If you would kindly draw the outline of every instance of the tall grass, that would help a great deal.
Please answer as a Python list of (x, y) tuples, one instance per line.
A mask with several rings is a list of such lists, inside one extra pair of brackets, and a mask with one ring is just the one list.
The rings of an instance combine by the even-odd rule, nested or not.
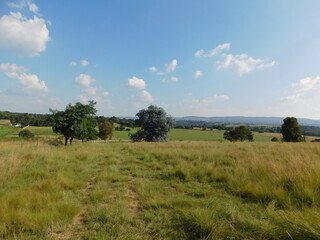
[[(54, 147), (40, 142), (37, 146), (34, 142), (26, 143), (21, 152), (17, 142), (0, 142), (0, 238), (7, 239), (154, 239), (303, 239), (320, 239), (320, 174), (320, 145), (316, 143), (253, 143), (201, 142), (135, 143), (96, 143), (76, 144), (66, 147)], [(82, 219), (77, 221), (77, 216), (81, 213)]]

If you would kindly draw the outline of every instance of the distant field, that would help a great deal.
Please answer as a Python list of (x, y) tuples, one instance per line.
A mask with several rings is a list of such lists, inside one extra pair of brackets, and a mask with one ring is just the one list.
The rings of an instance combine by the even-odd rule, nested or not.
[[(200, 129), (173, 129), (169, 134), (169, 141), (226, 141), (223, 137), (224, 131), (215, 130), (207, 130), (203, 131)], [(0, 138), (15, 138), (18, 134), (21, 129), (8, 125), (8, 120), (0, 120)], [(42, 138), (47, 137), (58, 136), (58, 134), (52, 132), (52, 127), (27, 127), (26, 129), (30, 130), (36, 136)], [(269, 142), (274, 137), (281, 139), (282, 135), (278, 133), (263, 133), (253, 132), (254, 136), (254, 141), (259, 142)], [(113, 131), (113, 140), (130, 141), (128, 134), (131, 133), (135, 133), (138, 129), (133, 129), (130, 131)], [(310, 141), (318, 137), (306, 137), (307, 141)]]
[(320, 176), (319, 143), (240, 143), (197, 141), (179, 141), (163, 143), (139, 143), (121, 142), (105, 144), (89, 142), (83, 144), (79, 143), (66, 147), (55, 147), (40, 143), (26, 142), (21, 151), (18, 143), (8, 141), (0, 143), (0, 238), (11, 240), (17, 239), (42, 240), (80, 239), (93, 240), (117, 239), (146, 240), (195, 240), (199, 239), (214, 240), (253, 240), (320, 239)]

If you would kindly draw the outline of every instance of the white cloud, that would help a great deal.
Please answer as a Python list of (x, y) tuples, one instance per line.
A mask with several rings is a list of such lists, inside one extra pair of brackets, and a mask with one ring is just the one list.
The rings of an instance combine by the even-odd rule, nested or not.
[(195, 56), (198, 57), (210, 57), (216, 55), (224, 50), (229, 50), (231, 46), (231, 44), (229, 43), (226, 43), (219, 45), (215, 48), (211, 50), (206, 53), (205, 52), (204, 50), (200, 50), (196, 51)]
[(29, 74), (23, 73), (19, 75), (17, 75), (17, 77), (23, 85), (25, 85), (27, 88), (37, 90), (48, 91), (48, 89), (44, 81), (40, 81), (40, 80), (37, 75), (33, 74)]
[(89, 61), (85, 60), (82, 60), (81, 62), (81, 66), (83, 67), (87, 67), (85, 66), (89, 65)]
[(133, 76), (133, 77), (128, 79), (128, 86), (134, 89), (144, 89), (146, 86), (146, 84), (144, 80), (142, 79), (136, 78), (138, 77)]
[(28, 2), (29, 10), (33, 12), (33, 13), (37, 13), (39, 10), (39, 8), (36, 4)]
[(224, 54), (221, 56), (225, 59), (222, 61), (218, 61), (216, 64), (216, 68), (217, 70), (226, 69), (233, 69), (236, 73), (240, 75), (240, 76), (246, 74), (255, 70), (263, 70), (263, 69), (275, 66), (276, 62), (275, 61), (271, 61), (271, 62), (265, 59), (257, 59), (253, 58), (246, 54), (236, 55), (228, 54)]
[(156, 67), (152, 66), (153, 67), (149, 67), (149, 71), (153, 72), (157, 72), (158, 70)]
[(172, 78), (167, 79), (169, 78), (165, 78), (161, 81), (164, 83), (166, 83), (170, 81), (175, 82), (176, 82), (180, 79), (177, 77), (170, 77)]
[(201, 103), (208, 104), (218, 101), (226, 101), (230, 99), (229, 96), (225, 95), (214, 95), (206, 98), (200, 99), (193, 99), (192, 102), (195, 103)]
[(78, 64), (74, 61), (72, 61), (68, 64), (71, 66), (76, 66)]
[(36, 14), (37, 12), (38, 14), (39, 8), (33, 1), (23, 0), (19, 0), (21, 1), (16, 3), (12, 2), (8, 2), (7, 5), (12, 8), (20, 9), (20, 10), (26, 7), (28, 7), (30, 11)]
[(34, 56), (39, 56), (41, 52), (45, 51), (47, 42), (49, 41), (49, 31), (47, 28), (46, 22), (43, 18), (39, 18), (35, 16), (33, 19), (28, 19), (19, 12), (15, 13), (11, 12), (10, 15), (5, 15), (0, 18), (0, 49), (12, 51), (19, 55), (31, 57)]
[(155, 100), (152, 95), (148, 92), (144, 90), (140, 93), (140, 97), (142, 101), (151, 102), (155, 101)]
[(22, 85), (23, 85), (28, 89), (35, 90), (48, 91), (48, 89), (45, 83), (45, 81), (41, 81), (37, 75), (33, 74), (28, 74), (26, 73), (27, 69), (26, 68), (22, 66), (18, 66), (15, 64), (6, 63), (2, 63), (1, 65), (0, 63), (0, 71), (4, 72), (9, 78), (18, 79)]
[(175, 70), (177, 66), (177, 61), (178, 60), (174, 59), (170, 62), (171, 63), (165, 64), (166, 73), (167, 71), (168, 73), (171, 72), (175, 71)]
[(7, 73), (10, 72), (25, 72), (27, 71), (25, 67), (21, 66), (17, 66), (16, 64), (5, 63), (1, 63), (3, 64), (0, 64), (0, 70)]
[(297, 90), (297, 91), (302, 92), (308, 91), (310, 90), (314, 90), (318, 88), (319, 88), (320, 82), (320, 76), (315, 76), (317, 77), (307, 77), (300, 80), (299, 82), (291, 84), (293, 85), (291, 86)]
[(109, 92), (105, 91), (103, 93), (102, 91), (102, 96), (106, 97), (109, 96)]
[(194, 74), (194, 78), (196, 79), (201, 77), (203, 74), (200, 70), (197, 70)]
[(82, 91), (90, 95), (96, 95), (98, 88), (97, 87), (89, 86), (87, 87), (85, 87), (87, 88)]
[(92, 83), (96, 81), (96, 80), (91, 77), (90, 75), (84, 74), (80, 74), (75, 80), (76, 83), (85, 87), (90, 87)]

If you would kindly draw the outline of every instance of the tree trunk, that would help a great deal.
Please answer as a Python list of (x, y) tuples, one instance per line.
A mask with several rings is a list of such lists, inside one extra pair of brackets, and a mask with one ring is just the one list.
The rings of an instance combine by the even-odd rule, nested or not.
[(63, 145), (67, 146), (68, 142), (68, 138), (66, 136), (65, 139), (65, 144)]

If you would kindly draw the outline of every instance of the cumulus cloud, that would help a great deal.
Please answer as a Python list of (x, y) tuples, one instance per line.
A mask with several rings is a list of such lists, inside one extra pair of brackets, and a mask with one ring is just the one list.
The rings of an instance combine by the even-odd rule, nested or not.
[(30, 57), (35, 56), (39, 56), (41, 52), (45, 51), (46, 45), (50, 38), (49, 35), (49, 31), (47, 27), (46, 22), (43, 18), (39, 18), (35, 15), (33, 19), (28, 19), (19, 12), (11, 12), (10, 15), (5, 15), (0, 18), (0, 49), (12, 51), (18, 54), (18, 55)]
[[(319, 94), (318, 95), (318, 91), (320, 88), (320, 76), (316, 76), (314, 77), (307, 77), (302, 79), (295, 83), (291, 84), (291, 86), (293, 90), (293, 94), (282, 98), (281, 100), (285, 102), (287, 101), (291, 102), (308, 104), (311, 105), (313, 104), (313, 100), (308, 103), (309, 102), (305, 102), (309, 99), (318, 98)], [(318, 102), (318, 99), (315, 101)]]
[(177, 61), (178, 60), (174, 59), (170, 62), (171, 63), (165, 64), (165, 68), (167, 73), (174, 72), (177, 66)]
[(80, 74), (75, 80), (76, 83), (82, 86), (86, 87), (90, 87), (91, 84), (96, 81), (96, 80), (91, 77), (90, 75), (84, 74)]
[(128, 85), (130, 88), (137, 89), (144, 89), (146, 86), (146, 84), (144, 80), (142, 79), (136, 78), (138, 77), (133, 76), (133, 77), (128, 79)]
[(19, 0), (21, 1), (14, 3), (16, 2), (8, 2), (7, 5), (12, 8), (20, 9), (20, 10), (26, 7), (28, 7), (28, 8), (31, 12), (35, 13), (35, 14), (39, 12), (39, 8), (33, 1), (23, 0)]
[(44, 81), (40, 81), (40, 80), (37, 75), (33, 74), (29, 74), (23, 73), (19, 75), (19, 74), (16, 75), (16, 79), (17, 77), (23, 85), (30, 89), (45, 91), (48, 91), (48, 89)]
[(102, 96), (106, 97), (109, 96), (109, 92), (105, 91), (103, 93), (102, 91)]
[(41, 81), (37, 75), (33, 74), (28, 74), (26, 68), (22, 66), (18, 66), (15, 64), (6, 63), (2, 63), (1, 65), (0, 63), (0, 71), (4, 72), (8, 77), (14, 79), (18, 79), (22, 85), (23, 85), (28, 89), (35, 90), (48, 91), (48, 89), (45, 83), (45, 81)]
[(223, 61), (218, 61), (216, 64), (216, 68), (217, 70), (226, 69), (233, 69), (239, 76), (246, 74), (255, 70), (263, 70), (263, 69), (272, 67), (276, 65), (276, 61), (269, 61), (265, 59), (256, 59), (246, 54), (235, 55), (229, 54), (221, 54), (224, 59)]
[(140, 93), (140, 97), (142, 101), (151, 102), (155, 101), (155, 100), (152, 95), (148, 92), (144, 90)]
[(72, 61), (68, 64), (71, 66), (76, 66), (78, 64), (74, 61)]
[(26, 68), (22, 66), (18, 66), (15, 64), (5, 63), (1, 63), (0, 66), (0, 70), (6, 73), (11, 72), (26, 72), (27, 70)]
[(300, 80), (296, 83), (293, 83), (292, 86), (294, 88), (298, 91), (301, 92), (309, 91), (310, 90), (314, 90), (318, 88), (319, 88), (320, 82), (320, 76), (315, 76), (317, 77), (307, 77)]
[(149, 71), (153, 72), (157, 72), (159, 70), (154, 66), (150, 67), (149, 66)]
[(85, 66), (89, 65), (89, 61), (85, 60), (82, 60), (81, 62), (81, 66), (83, 67), (87, 67)]
[(200, 50), (196, 51), (194, 55), (197, 57), (210, 57), (216, 55), (224, 50), (229, 50), (231, 46), (231, 44), (229, 43), (225, 43), (220, 45), (219, 45), (215, 48), (207, 52), (203, 51), (205, 50)]
[(194, 78), (196, 79), (201, 77), (203, 74), (200, 70), (197, 70), (194, 74)]

